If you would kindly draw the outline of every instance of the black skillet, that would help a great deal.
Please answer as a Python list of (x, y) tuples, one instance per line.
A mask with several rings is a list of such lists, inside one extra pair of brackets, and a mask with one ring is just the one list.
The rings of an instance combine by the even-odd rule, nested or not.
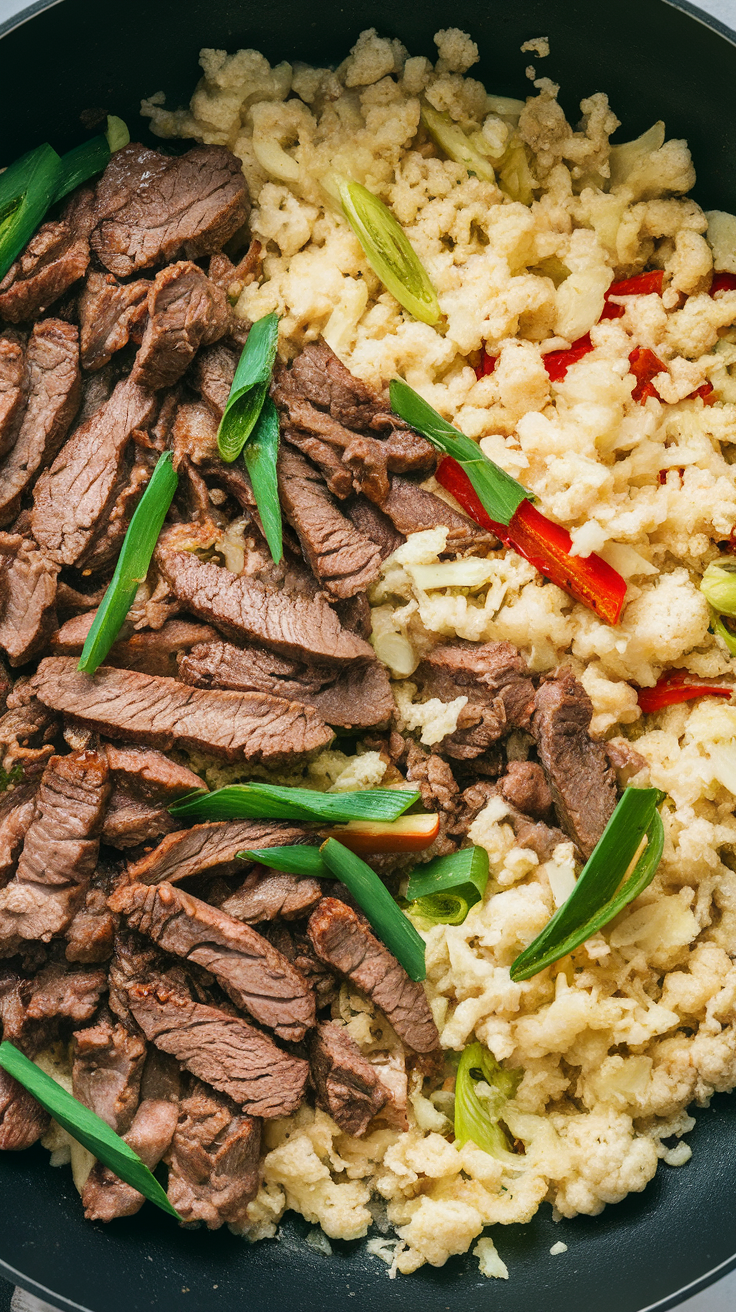
[[(555, 1223), (546, 1204), (528, 1224), (494, 1228), (494, 1240), (511, 1273), (508, 1282), (484, 1279), (469, 1255), (391, 1282), (381, 1261), (366, 1254), (363, 1242), (336, 1242), (330, 1259), (304, 1243), (310, 1227), (300, 1217), (283, 1223), (279, 1241), (250, 1246), (226, 1232), (184, 1231), (148, 1203), (139, 1216), (106, 1226), (85, 1224), (68, 1169), (52, 1169), (43, 1149), (0, 1154), (0, 1272), (59, 1307), (104, 1312), (234, 1312), (242, 1308), (302, 1312), (479, 1312), (489, 1306), (501, 1312), (631, 1312), (672, 1307), (736, 1266), (736, 1099), (718, 1095), (709, 1110), (696, 1110), (692, 1161), (681, 1169), (662, 1166), (647, 1189), (596, 1216)], [(267, 6), (235, 0), (106, 0), (65, 0), (51, 7), (34, 5), (22, 26), (7, 23), (0, 45), (0, 165), (47, 138), (58, 149), (68, 149), (84, 136), (79, 113), (94, 107), (124, 116), (135, 135), (147, 137), (138, 113), (140, 97), (164, 89), (172, 106), (185, 102), (195, 83), (199, 47), (261, 49), (273, 63), (286, 58), (324, 65), (341, 60), (361, 30), (369, 26), (402, 39), (412, 53), (435, 54), (431, 36), (441, 27), (460, 26), (478, 41), (483, 59), (474, 72), (495, 92), (522, 97), (530, 90), (523, 71), (529, 62), (562, 84), (562, 102), (573, 121), (580, 97), (605, 89), (623, 125), (618, 138), (630, 139), (663, 117), (669, 136), (688, 137), (698, 171), (697, 199), (705, 206), (736, 211), (736, 49), (723, 28), (704, 22), (693, 9), (652, 0), (452, 0), (407, 0), (283, 1)], [(548, 34), (553, 52), (545, 61), (519, 53), (523, 40)], [(548, 1250), (561, 1239), (569, 1251), (553, 1257)]]

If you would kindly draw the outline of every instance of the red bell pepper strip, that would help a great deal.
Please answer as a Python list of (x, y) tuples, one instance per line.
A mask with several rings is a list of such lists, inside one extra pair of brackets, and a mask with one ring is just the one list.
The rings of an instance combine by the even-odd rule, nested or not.
[(726, 272), (718, 272), (714, 275), (709, 294), (713, 298), (718, 292), (736, 290), (736, 275)]
[(652, 382), (653, 378), (658, 374), (666, 371), (666, 367), (650, 349), (637, 347), (629, 355), (630, 370), (634, 374), (637, 381), (632, 394), (632, 399), (642, 404), (650, 397), (661, 399)]
[(436, 476), (441, 485), (452, 495), (475, 522), (495, 533), (504, 543), (526, 559), (552, 582), (591, 609), (606, 623), (614, 626), (619, 620), (627, 589), (626, 580), (599, 556), (577, 557), (570, 554), (572, 541), (567, 529), (544, 517), (528, 499), (520, 503), (508, 526), (497, 523), (490, 518), (461, 467), (452, 457), (445, 457), (439, 465)]
[(701, 397), (705, 405), (713, 405), (716, 399), (714, 386), (708, 379), (706, 382), (688, 396), (686, 399), (693, 399), (697, 397)]
[(493, 373), (496, 367), (498, 357), (491, 356), (486, 353), (485, 348), (481, 348), (481, 356), (479, 364), (475, 369), (475, 373), (478, 380)]
[(653, 270), (612, 284), (605, 294), (605, 304), (600, 321), (621, 318), (625, 312), (626, 307), (610, 302), (609, 297), (614, 296), (626, 296), (656, 294), (661, 296), (663, 288), (663, 282), (664, 274), (662, 270)]
[(662, 676), (653, 688), (638, 688), (638, 699), (640, 708), (644, 714), (653, 713), (669, 705), (680, 703), (706, 695), (730, 698), (735, 686), (718, 685), (705, 682), (687, 670), (677, 669), (669, 671)]
[(570, 366), (577, 362), (594, 349), (589, 333), (573, 342), (569, 348), (549, 353), (543, 357), (543, 363), (551, 381), (555, 382), (564, 378)]

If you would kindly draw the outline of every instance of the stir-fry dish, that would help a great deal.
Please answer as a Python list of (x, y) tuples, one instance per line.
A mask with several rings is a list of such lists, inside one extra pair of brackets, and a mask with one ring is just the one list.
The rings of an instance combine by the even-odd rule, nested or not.
[(288, 1208), (307, 1219), (313, 1249), (363, 1237), (392, 1277), (473, 1249), (484, 1275), (505, 1277), (502, 1224), (528, 1222), (543, 1202), (564, 1217), (595, 1213), (690, 1159), (691, 1109), (736, 1086), (736, 707), (733, 703), (736, 595), (736, 216), (698, 207), (689, 148), (658, 123), (636, 140), (610, 145), (619, 123), (602, 93), (591, 94), (571, 127), (539, 62), (550, 54), (545, 37), (524, 44), (532, 95), (510, 100), (467, 75), (479, 56), (471, 37), (451, 28), (436, 34), (437, 63), (369, 30), (335, 71), (206, 49), (190, 110), (169, 110), (160, 91), (142, 105), (162, 149), (136, 144), (119, 118), (65, 156), (44, 142), (0, 174), (0, 785), (0, 1149), (42, 1146), (71, 1169), (89, 1222), (133, 1215), (147, 1198), (178, 1220), (273, 1239)]

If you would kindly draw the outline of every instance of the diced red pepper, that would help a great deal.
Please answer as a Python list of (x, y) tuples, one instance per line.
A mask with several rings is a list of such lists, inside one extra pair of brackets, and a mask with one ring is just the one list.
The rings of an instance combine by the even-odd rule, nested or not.
[(601, 321), (622, 317), (625, 311), (625, 307), (611, 302), (609, 298), (613, 296), (628, 296), (653, 294), (662, 295), (664, 274), (662, 270), (653, 270), (612, 284), (605, 294), (605, 305), (601, 317)]
[(632, 399), (643, 405), (648, 397), (660, 398), (651, 380), (658, 374), (666, 371), (666, 367), (650, 349), (637, 347), (629, 355), (630, 370), (635, 375), (637, 382), (632, 394)]
[(698, 397), (703, 399), (704, 404), (709, 405), (713, 405), (716, 399), (714, 385), (708, 380), (685, 399), (692, 399)]
[(564, 378), (570, 366), (577, 362), (594, 349), (590, 337), (589, 333), (572, 343), (570, 347), (563, 350), (548, 353), (542, 358), (545, 368), (551, 381), (555, 382)]
[(494, 357), (487, 354), (484, 347), (481, 350), (481, 356), (479, 364), (475, 369), (475, 373), (478, 380), (493, 373), (496, 367), (498, 357)]
[(436, 476), (441, 485), (450, 492), (475, 522), (495, 533), (506, 545), (513, 548), (551, 581), (595, 612), (605, 622), (614, 626), (619, 620), (625, 597), (627, 585), (623, 577), (598, 555), (579, 557), (570, 555), (571, 537), (565, 528), (547, 519), (527, 498), (521, 502), (508, 526), (492, 521), (460, 465), (453, 458), (445, 457), (439, 465)]
[(714, 275), (710, 290), (710, 296), (714, 297), (718, 292), (736, 290), (736, 275), (726, 272), (719, 272)]
[(669, 705), (680, 703), (703, 696), (714, 696), (730, 698), (735, 686), (720, 685), (701, 680), (686, 669), (676, 669), (665, 673), (653, 688), (638, 688), (639, 706), (643, 713), (653, 713)]

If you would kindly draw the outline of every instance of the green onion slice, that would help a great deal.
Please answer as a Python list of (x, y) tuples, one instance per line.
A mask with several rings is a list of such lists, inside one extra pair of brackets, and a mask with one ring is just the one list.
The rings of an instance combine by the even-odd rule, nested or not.
[(323, 878), (335, 878), (323, 860), (319, 848), (300, 844), (295, 844), (290, 846), (276, 846), (271, 848), (255, 849), (237, 853), (238, 858), (250, 860), (279, 871), (304, 877)]
[(0, 280), (4, 277), (39, 225), (49, 207), (56, 198), (62, 171), (62, 161), (50, 145), (44, 144), (22, 156), (0, 174)]
[(359, 183), (340, 178), (337, 182), (338, 192), (344, 213), (362, 247), (368, 261), (378, 277), (404, 308), (418, 320), (433, 326), (440, 320), (441, 313), (435, 290), (426, 271), (400, 225), (384, 203)]
[(736, 656), (736, 633), (732, 632), (726, 624), (723, 618), (711, 606), (711, 627), (714, 633), (723, 639), (729, 652), (732, 656)]
[(130, 143), (130, 134), (126, 123), (119, 117), (112, 115), (107, 115), (107, 126), (105, 134), (108, 144), (110, 152), (113, 153)]
[[(646, 888), (653, 878), (661, 858), (664, 845), (664, 828), (657, 808), (667, 795), (655, 788), (644, 789), (626, 788), (603, 834), (577, 881), (574, 890), (538, 936), (515, 960), (510, 971), (511, 979), (516, 982), (528, 979), (575, 949), (606, 925)], [(637, 855), (646, 837), (646, 845), (637, 860)]]
[(263, 406), (250, 438), (244, 449), (244, 458), (253, 489), (257, 507), (272, 558), (276, 564), (281, 561), (283, 553), (282, 522), (277, 479), (277, 461), (280, 435), (278, 414), (271, 398), (266, 396)]
[(394, 821), (419, 799), (420, 794), (415, 790), (393, 789), (376, 789), (329, 794), (302, 788), (254, 782), (226, 786), (206, 795), (197, 795), (174, 804), (169, 809), (172, 815), (182, 819), (211, 820), (250, 818), (342, 822), (353, 820)]
[(480, 153), (457, 123), (445, 112), (438, 111), (424, 101), (421, 108), (421, 121), (432, 139), (450, 159), (460, 164), (484, 181), (495, 182), (495, 171), (488, 159)]
[(488, 853), (481, 847), (470, 847), (435, 859), (414, 871), (410, 877), (406, 895), (408, 901), (413, 904), (409, 909), (436, 923), (459, 924), (464, 921), (471, 906), (480, 901), (485, 893), (489, 875)]
[(429, 441), (446, 455), (455, 459), (462, 468), (491, 519), (500, 524), (508, 525), (521, 502), (526, 499), (535, 500), (534, 496), (509, 474), (486, 457), (476, 442), (464, 435), (446, 420), (402, 379), (393, 379), (390, 384), (390, 398), (393, 411), (425, 436)]
[(259, 417), (267, 394), (277, 350), (278, 336), (278, 317), (274, 312), (256, 321), (251, 328), (239, 361), (218, 432), (218, 450), (224, 461), (232, 462), (239, 456)]
[(139, 584), (145, 580), (152, 555), (178, 483), (178, 476), (172, 465), (173, 454), (166, 451), (159, 459), (149, 482), (134, 513), (125, 537), (113, 576), (87, 636), (77, 668), (92, 674), (104, 660), (115, 640), (135, 597)]
[(700, 589), (713, 609), (718, 613), (736, 617), (736, 557), (723, 557), (708, 565), (701, 580)]
[(403, 913), (377, 874), (360, 858), (331, 837), (319, 849), (325, 864), (333, 876), (345, 884), (361, 907), (377, 935), (414, 981), (426, 978), (425, 945), (417, 930)]
[(21, 1084), (53, 1117), (62, 1128), (123, 1180), (178, 1221), (183, 1219), (169, 1201), (163, 1188), (135, 1152), (95, 1113), (85, 1106), (7, 1040), (0, 1044), (0, 1066)]
[[(464, 1049), (457, 1068), (455, 1094), (454, 1130), (457, 1148), (471, 1141), (484, 1151), (511, 1166), (521, 1167), (521, 1158), (511, 1153), (509, 1139), (499, 1122), (506, 1102), (515, 1093), (521, 1078), (521, 1072), (510, 1071), (501, 1067), (489, 1051), (478, 1042), (474, 1042)], [(477, 1087), (486, 1086), (481, 1097)]]
[(91, 177), (104, 170), (110, 160), (111, 154), (107, 138), (103, 135), (97, 135), (68, 152), (61, 159), (61, 175), (54, 199), (59, 200)]

